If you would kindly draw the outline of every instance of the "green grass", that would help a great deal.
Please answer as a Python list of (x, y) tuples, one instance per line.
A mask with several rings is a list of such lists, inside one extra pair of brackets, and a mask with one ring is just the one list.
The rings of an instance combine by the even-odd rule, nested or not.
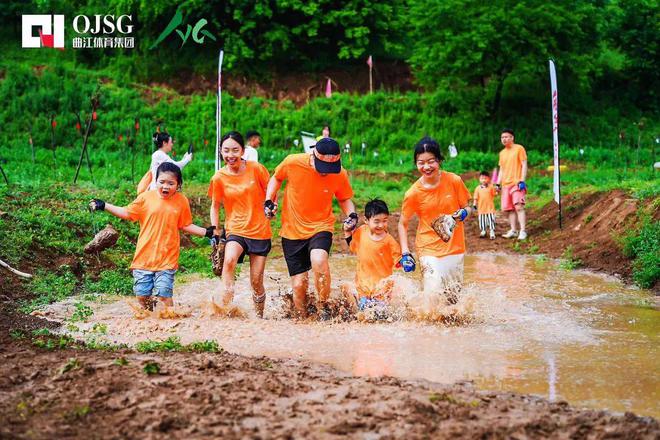
[(158, 352), (172, 352), (176, 351), (187, 352), (213, 352), (217, 353), (223, 351), (216, 341), (210, 340), (192, 343), (187, 345), (182, 345), (179, 337), (173, 336), (161, 341), (148, 340), (139, 342), (135, 345), (135, 349), (139, 352), (143, 353)]
[(629, 258), (633, 258), (633, 279), (640, 287), (649, 288), (653, 287), (660, 279), (660, 222), (656, 221), (649, 217), (645, 217), (642, 221), (641, 225), (638, 231), (634, 231), (624, 238), (624, 254)]

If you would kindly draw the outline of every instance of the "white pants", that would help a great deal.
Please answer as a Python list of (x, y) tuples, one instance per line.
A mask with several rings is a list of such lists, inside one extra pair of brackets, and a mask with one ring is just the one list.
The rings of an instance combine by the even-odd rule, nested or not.
[(442, 257), (424, 256), (420, 257), (421, 268), (423, 279), (423, 289), (425, 293), (444, 293), (448, 291), (457, 293), (461, 290), (463, 282), (464, 266), (464, 254), (458, 254)]

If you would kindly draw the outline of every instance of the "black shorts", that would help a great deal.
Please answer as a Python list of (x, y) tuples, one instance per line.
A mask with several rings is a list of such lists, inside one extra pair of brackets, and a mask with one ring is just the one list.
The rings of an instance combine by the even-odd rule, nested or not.
[(282, 247), (288, 270), (290, 276), (297, 275), (311, 270), (311, 260), (310, 255), (312, 249), (324, 249), (329, 255), (332, 243), (332, 233), (327, 231), (322, 231), (307, 239), (301, 240), (282, 238)]
[(227, 242), (233, 241), (239, 243), (243, 249), (243, 252), (239, 258), (238, 263), (243, 263), (244, 258), (246, 254), (262, 256), (267, 256), (271, 249), (271, 239), (252, 239), (230, 234), (227, 239)]

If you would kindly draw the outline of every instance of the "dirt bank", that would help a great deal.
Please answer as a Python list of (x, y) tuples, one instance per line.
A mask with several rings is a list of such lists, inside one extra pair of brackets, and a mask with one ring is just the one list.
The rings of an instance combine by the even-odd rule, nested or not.
[[(142, 354), (128, 351), (110, 352), (66, 349), (51, 351), (34, 348), (28, 340), (12, 341), (7, 335), (7, 327), (3, 325), (0, 350), (0, 438), (129, 438), (138, 435), (148, 438), (184, 438), (212, 436), (226, 438), (337, 438), (344, 436), (367, 438), (427, 438), (436, 436), (466, 438), (538, 438), (550, 436), (557, 438), (659, 438), (660, 426), (655, 419), (637, 417), (632, 414), (616, 415), (603, 411), (578, 410), (563, 402), (552, 403), (540, 398), (509, 393), (476, 391), (468, 384), (443, 385), (420, 381), (407, 381), (390, 378), (360, 378), (348, 376), (327, 367), (296, 361), (278, 361), (266, 358), (251, 358), (227, 354), (197, 353)], [(150, 362), (158, 363), (161, 371), (149, 376), (142, 370)], [(121, 358), (128, 362), (123, 366), (114, 361)]]
[(529, 239), (520, 245), (518, 250), (514, 248), (515, 241), (499, 237), (509, 229), (508, 222), (498, 211), (497, 229), (498, 237), (495, 241), (479, 238), (478, 222), (470, 221), (466, 232), (469, 252), (493, 251), (544, 254), (552, 258), (569, 257), (580, 260), (582, 267), (620, 276), (630, 282), (632, 260), (623, 255), (621, 243), (617, 241), (629, 233), (637, 218), (638, 201), (620, 189), (608, 192), (597, 192), (590, 194), (568, 195), (563, 198), (563, 229), (558, 228), (557, 206), (553, 201), (539, 210), (529, 210), (528, 215), (528, 225)]

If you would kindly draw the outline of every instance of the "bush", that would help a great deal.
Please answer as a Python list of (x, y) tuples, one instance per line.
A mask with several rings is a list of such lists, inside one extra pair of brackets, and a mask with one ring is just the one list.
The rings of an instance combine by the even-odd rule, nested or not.
[(643, 220), (640, 230), (624, 237), (624, 254), (629, 258), (634, 259), (633, 264), (633, 279), (640, 287), (647, 288), (653, 288), (660, 279), (660, 222), (647, 218)]

